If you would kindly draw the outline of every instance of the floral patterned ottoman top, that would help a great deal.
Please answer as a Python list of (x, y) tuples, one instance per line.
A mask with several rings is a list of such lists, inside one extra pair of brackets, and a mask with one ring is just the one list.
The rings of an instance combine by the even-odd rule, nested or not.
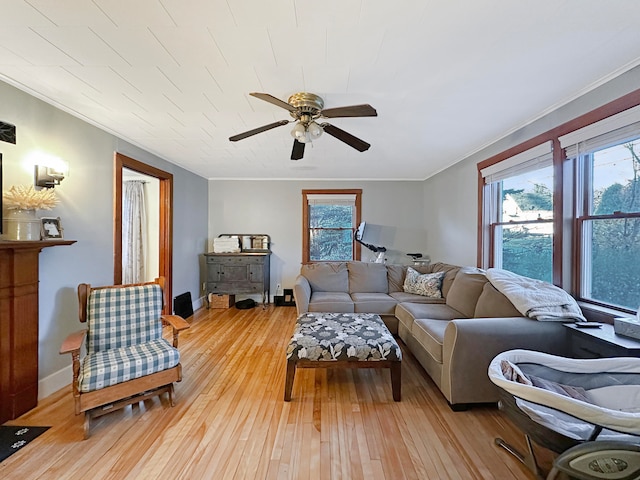
[(402, 355), (400, 348), (378, 314), (345, 313), (305, 313), (298, 318), (292, 338), (287, 350), (287, 360), (332, 361), (401, 361)]

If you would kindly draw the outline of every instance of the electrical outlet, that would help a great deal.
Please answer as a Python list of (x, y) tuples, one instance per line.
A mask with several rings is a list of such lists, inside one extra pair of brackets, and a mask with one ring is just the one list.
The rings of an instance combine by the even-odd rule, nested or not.
[(203, 282), (202, 285), (202, 291), (206, 291), (206, 282)]

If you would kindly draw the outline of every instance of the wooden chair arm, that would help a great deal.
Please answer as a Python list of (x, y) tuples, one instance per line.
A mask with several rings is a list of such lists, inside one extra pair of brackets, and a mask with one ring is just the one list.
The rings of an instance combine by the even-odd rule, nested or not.
[(178, 344), (179, 332), (188, 328), (190, 328), (190, 324), (185, 320), (181, 317), (176, 315), (164, 315), (161, 317), (163, 324), (171, 325), (173, 332), (173, 347), (178, 349)]
[(164, 315), (161, 317), (163, 322), (171, 326), (174, 330), (179, 332), (186, 329), (190, 328), (190, 324), (185, 320), (181, 317), (177, 315)]
[(85, 337), (87, 333), (86, 329), (71, 333), (64, 341), (60, 349), (60, 354), (71, 353), (79, 351), (81, 347)]

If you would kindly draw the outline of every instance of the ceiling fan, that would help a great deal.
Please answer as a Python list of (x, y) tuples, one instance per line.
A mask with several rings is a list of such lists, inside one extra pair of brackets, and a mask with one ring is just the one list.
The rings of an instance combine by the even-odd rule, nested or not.
[(293, 122), (297, 122), (291, 134), (294, 138), (294, 142), (291, 156), (291, 160), (298, 160), (303, 158), (305, 144), (320, 137), (323, 131), (361, 152), (368, 150), (371, 145), (343, 130), (328, 123), (319, 123), (315, 121), (321, 117), (327, 118), (348, 117), (364, 117), (377, 116), (376, 110), (370, 105), (364, 104), (324, 109), (324, 102), (321, 97), (312, 93), (303, 92), (294, 94), (285, 102), (269, 94), (253, 92), (250, 95), (285, 109), (289, 111), (294, 120), (283, 120), (266, 125), (233, 136), (228, 139), (234, 142), (272, 129)]

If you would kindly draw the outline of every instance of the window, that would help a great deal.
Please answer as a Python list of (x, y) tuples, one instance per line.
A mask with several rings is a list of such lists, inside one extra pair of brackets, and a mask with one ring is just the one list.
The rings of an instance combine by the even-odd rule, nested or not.
[(579, 301), (588, 318), (600, 321), (611, 321), (613, 316), (633, 314), (640, 305), (640, 185), (640, 89), (555, 127), (478, 164), (480, 196), (479, 209), (478, 264), (484, 268), (495, 267), (507, 269), (523, 275), (548, 281), (563, 288)]
[(319, 261), (336, 261), (359, 260), (360, 256), (359, 244), (354, 241), (354, 233), (360, 221), (361, 189), (355, 190), (303, 190), (303, 263)]
[(547, 142), (481, 171), (489, 201), (489, 219), (488, 232), (490, 248), (491, 265), (497, 268), (502, 268), (529, 277), (551, 282), (553, 273), (553, 175), (551, 143)]
[(569, 144), (566, 149), (566, 156), (576, 163), (578, 189), (576, 191), (576, 230), (579, 260), (578, 281), (578, 294), (580, 298), (594, 303), (636, 310), (640, 303), (640, 122), (596, 135), (610, 128), (611, 119), (587, 131), (577, 132), (561, 139), (561, 145)]

